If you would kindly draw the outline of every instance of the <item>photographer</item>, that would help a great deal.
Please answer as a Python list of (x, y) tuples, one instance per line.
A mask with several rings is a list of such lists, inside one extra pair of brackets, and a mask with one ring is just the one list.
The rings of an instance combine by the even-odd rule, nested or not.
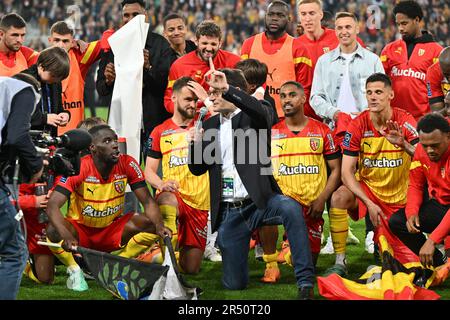
[(30, 75), (40, 82), (42, 89), (42, 96), (34, 114), (31, 122), (33, 130), (44, 130), (50, 133), (52, 137), (57, 137), (57, 127), (66, 125), (70, 120), (70, 112), (64, 109), (62, 103), (62, 88), (61, 81), (68, 77), (70, 69), (70, 63), (68, 55), (63, 48), (54, 47), (43, 50), (40, 54), (36, 64), (21, 72)]
[[(31, 116), (36, 107), (36, 103), (40, 101), (40, 90), (39, 83), (33, 78), (26, 75), (21, 75), (13, 78), (0, 77), (0, 108), (3, 116), (0, 120), (1, 135), (0, 142), (0, 233), (0, 299), (15, 299), (18, 291), (23, 271), (28, 255), (20, 224), (21, 217), (10, 201), (11, 188), (17, 168), (17, 159), (20, 166), (20, 172), (23, 180), (33, 183), (37, 182), (43, 171), (43, 162), (37, 153), (28, 132), (30, 127)], [(13, 192), (16, 196), (17, 190)]]

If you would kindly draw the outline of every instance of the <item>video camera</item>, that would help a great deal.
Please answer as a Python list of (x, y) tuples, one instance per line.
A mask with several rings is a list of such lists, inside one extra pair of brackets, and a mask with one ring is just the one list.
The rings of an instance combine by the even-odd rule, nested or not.
[[(58, 137), (53, 137), (48, 133), (41, 131), (31, 130), (30, 135), (34, 144), (36, 149), (48, 163), (45, 167), (39, 184), (36, 184), (35, 191), (35, 195), (45, 195), (49, 189), (53, 186), (55, 176), (62, 176), (66, 177), (71, 176), (78, 175), (80, 171), (80, 151), (88, 148), (93, 139), (87, 131), (79, 129), (74, 129)], [(47, 223), (48, 219), (45, 209), (40, 209), (38, 216), (38, 223)]]
[(79, 153), (80, 151), (88, 148), (92, 140), (91, 136), (87, 131), (80, 129), (73, 129), (58, 137), (53, 137), (46, 132), (34, 130), (30, 130), (30, 135), (37, 151), (50, 163), (46, 166), (42, 180), (48, 180), (49, 173), (55, 176), (73, 176), (79, 174), (80, 164), (80, 158)]

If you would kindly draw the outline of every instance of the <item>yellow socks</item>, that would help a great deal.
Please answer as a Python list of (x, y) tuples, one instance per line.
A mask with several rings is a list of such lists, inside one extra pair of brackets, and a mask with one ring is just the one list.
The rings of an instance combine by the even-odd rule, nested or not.
[[(160, 205), (159, 207), (164, 223), (167, 228), (171, 229), (172, 233), (172, 237), (171, 241), (173, 249), (176, 250), (178, 240), (177, 229), (177, 209), (175, 206), (167, 205)], [(165, 251), (165, 248), (164, 243), (165, 242), (161, 241), (161, 251), (164, 258)]]
[(125, 247), (118, 255), (119, 256), (127, 258), (132, 258), (136, 257), (148, 249), (153, 245), (155, 241), (159, 239), (159, 236), (151, 233), (144, 232), (140, 232), (131, 238)]
[(341, 254), (345, 253), (346, 249), (346, 243), (348, 232), (348, 226), (349, 228), (347, 210), (345, 209), (334, 208), (330, 208), (329, 214), (330, 224), (330, 230), (333, 243), (334, 250), (336, 254)]
[[(62, 248), (49, 247), (49, 248), (57, 259), (62, 262), (65, 266), (76, 268), (74, 267), (79, 267), (74, 258), (71, 252), (66, 251)], [(60, 241), (59, 244), (61, 245), (64, 241)]]
[(276, 253), (270, 254), (263, 254), (263, 261), (266, 262), (266, 269), (273, 268), (278, 268), (278, 265), (277, 258), (279, 254), (279, 251), (274, 252)]
[[(122, 257), (129, 258), (133, 258), (144, 252), (150, 248), (159, 238), (159, 236), (151, 233), (142, 232), (137, 234), (130, 239), (128, 243), (125, 247), (118, 255)], [(175, 248), (177, 241), (177, 228), (176, 221), (177, 211), (176, 207), (167, 205), (161, 205), (160, 210), (166, 227), (171, 228), (173, 235), (172, 240), (172, 244)], [(161, 251), (163, 255), (163, 243), (161, 240)]]
[[(119, 256), (127, 258), (133, 258), (144, 252), (150, 248), (159, 238), (159, 236), (155, 234), (145, 232), (141, 232), (132, 237), (129, 241), (125, 247), (118, 255)], [(176, 207), (167, 205), (161, 205), (160, 210), (166, 227), (171, 228), (173, 236), (171, 241), (175, 249), (177, 241), (177, 227), (176, 223), (177, 211)], [(161, 240), (161, 251), (163, 255), (163, 243)]]
[(38, 279), (34, 274), (32, 268), (32, 267), (29, 261), (27, 261), (26, 266), (23, 273), (29, 278), (35, 282), (39, 284), (42, 284), (42, 282), (38, 280)]

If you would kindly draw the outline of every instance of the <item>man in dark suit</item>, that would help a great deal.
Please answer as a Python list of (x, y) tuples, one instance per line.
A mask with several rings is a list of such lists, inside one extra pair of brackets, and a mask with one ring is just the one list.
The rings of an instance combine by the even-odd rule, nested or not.
[(210, 181), (211, 217), (212, 231), (218, 230), (218, 243), (222, 254), (223, 268), (223, 276), (222, 281), (225, 288), (235, 290), (244, 289), (248, 283), (248, 261), (249, 241), (253, 230), (263, 225), (283, 224), (287, 232), (292, 251), (292, 259), (298, 287), (300, 299), (313, 299), (314, 270), (307, 231), (300, 204), (283, 195), (272, 175), (270, 156), (270, 131), (275, 111), (264, 101), (259, 101), (246, 93), (248, 85), (241, 71), (229, 69), (216, 71), (211, 63), (211, 69), (205, 76), (210, 87), (208, 96), (213, 103), (212, 111), (220, 112), (205, 121), (200, 132), (193, 127), (189, 132), (190, 145), (189, 156), (189, 168), (194, 175), (200, 175), (208, 171)]

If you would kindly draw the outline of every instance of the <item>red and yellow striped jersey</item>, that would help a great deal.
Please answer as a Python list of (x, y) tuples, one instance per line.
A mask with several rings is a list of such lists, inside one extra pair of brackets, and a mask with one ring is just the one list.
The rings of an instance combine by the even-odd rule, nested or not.
[(196, 209), (205, 210), (209, 210), (210, 201), (209, 192), (209, 178), (208, 173), (198, 176), (193, 175), (188, 168), (188, 143), (186, 137), (188, 129), (179, 127), (170, 119), (167, 120), (155, 128), (150, 135), (148, 156), (162, 160), (162, 171), (163, 175), (162, 180), (174, 180), (178, 182), (180, 186), (178, 190), (181, 197), (186, 204)]
[[(366, 185), (374, 195), (384, 203), (401, 205), (406, 203), (406, 194), (408, 186), (409, 166), (410, 168), (411, 158), (404, 149), (396, 147), (387, 140), (374, 126), (370, 118), (370, 112), (367, 110), (363, 112), (351, 122), (343, 140), (342, 145), (345, 155), (359, 157), (358, 164), (358, 172), (360, 181)], [(397, 122), (402, 128), (404, 137), (409, 143), (414, 144), (418, 142), (418, 135), (416, 129), (416, 122), (412, 115), (402, 109), (392, 108), (392, 120)]]
[(283, 193), (304, 205), (307, 206), (318, 197), (325, 187), (327, 180), (327, 174), (326, 159), (334, 159), (340, 157), (340, 152), (339, 147), (335, 145), (333, 139), (330, 129), (324, 124), (309, 117), (308, 123), (302, 131), (297, 133), (290, 131), (286, 124), (285, 119), (272, 127), (271, 156), (272, 158), (273, 174)]
[(98, 171), (90, 154), (81, 159), (80, 175), (76, 176), (60, 178), (55, 190), (64, 194), (70, 198), (70, 206), (66, 217), (75, 220), (79, 223), (89, 227), (100, 228), (108, 227), (116, 218), (122, 214), (125, 201), (125, 188), (128, 182), (132, 190), (143, 187), (147, 187), (145, 182), (144, 175), (137, 162), (130, 156), (121, 154), (119, 158), (119, 162), (114, 166), (107, 180), (103, 179), (101, 175)]

